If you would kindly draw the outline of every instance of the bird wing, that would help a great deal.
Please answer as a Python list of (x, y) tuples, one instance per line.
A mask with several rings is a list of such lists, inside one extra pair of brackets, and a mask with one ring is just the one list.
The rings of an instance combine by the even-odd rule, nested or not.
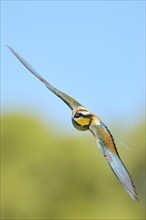
[(79, 103), (74, 99), (70, 96), (64, 93), (57, 89), (45, 80), (31, 65), (22, 57), (15, 51), (9, 46), (7, 46), (14, 55), (28, 70), (43, 83), (44, 83), (47, 88), (60, 98), (73, 110), (73, 108), (78, 108), (76, 107), (83, 106)]
[(116, 176), (123, 186), (128, 193), (132, 198), (133, 199), (138, 201), (137, 193), (136, 193), (134, 184), (129, 173), (128, 172), (125, 166), (121, 160), (119, 156), (118, 152), (115, 145), (114, 140), (110, 132), (106, 126), (101, 122), (97, 124), (95, 119), (95, 123), (93, 122), (90, 126), (90, 128), (89, 128), (93, 135), (95, 136), (97, 144), (100, 150), (104, 156), (106, 160)]

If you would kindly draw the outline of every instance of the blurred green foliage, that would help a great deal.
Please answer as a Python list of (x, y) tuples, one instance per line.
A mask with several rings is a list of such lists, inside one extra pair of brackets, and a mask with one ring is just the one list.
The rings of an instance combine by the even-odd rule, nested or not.
[(139, 203), (132, 200), (117, 180), (97, 148), (94, 138), (89, 136), (84, 131), (82, 136), (60, 135), (58, 130), (51, 130), (51, 124), (49, 129), (39, 120), (34, 118), (22, 115), (6, 115), (1, 117), (1, 218), (25, 219), (29, 218), (48, 219), (56, 218), (68, 219), (72, 218), (101, 219), (145, 219), (145, 178), (145, 140), (144, 125), (140, 124), (133, 128), (131, 132), (124, 134), (127, 138), (127, 144), (130, 148), (129, 152), (123, 148), (118, 147), (120, 154), (134, 181), (139, 195), (140, 201)]

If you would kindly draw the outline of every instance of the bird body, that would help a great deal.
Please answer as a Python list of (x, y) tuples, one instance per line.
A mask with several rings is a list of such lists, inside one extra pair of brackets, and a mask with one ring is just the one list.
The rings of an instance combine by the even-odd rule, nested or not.
[(138, 201), (138, 197), (135, 188), (134, 184), (125, 166), (121, 160), (119, 155), (115, 144), (114, 139), (110, 132), (103, 122), (95, 115), (84, 107), (78, 102), (74, 99), (68, 95), (59, 90), (46, 81), (29, 63), (10, 47), (8, 46), (10, 50), (23, 65), (35, 76), (43, 83), (44, 83), (46, 87), (67, 104), (72, 111), (72, 123), (75, 128), (81, 131), (89, 130), (92, 133), (96, 140), (99, 149), (103, 155), (116, 176), (119, 180), (125, 189), (131, 197), (133, 199)]

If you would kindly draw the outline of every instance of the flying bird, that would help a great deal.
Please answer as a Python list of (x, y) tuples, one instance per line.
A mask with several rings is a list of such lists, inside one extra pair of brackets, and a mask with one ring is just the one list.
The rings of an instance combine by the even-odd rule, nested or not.
[(68, 95), (59, 90), (53, 86), (42, 77), (29, 63), (16, 52), (9, 46), (8, 47), (10, 50), (21, 63), (36, 77), (51, 91), (63, 101), (67, 104), (72, 111), (72, 123), (75, 128), (81, 131), (89, 130), (92, 133), (96, 140), (99, 149), (105, 158), (105, 159), (111, 168), (115, 175), (133, 200), (139, 201), (134, 184), (131, 177), (121, 159), (117, 150), (115, 142), (113, 137), (109, 130), (103, 122), (94, 114), (74, 99)]

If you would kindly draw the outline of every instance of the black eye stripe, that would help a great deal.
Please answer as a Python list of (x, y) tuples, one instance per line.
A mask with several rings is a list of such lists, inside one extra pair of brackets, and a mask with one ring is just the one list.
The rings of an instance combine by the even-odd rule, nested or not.
[(84, 118), (91, 118), (92, 116), (90, 113), (86, 115), (83, 115)]
[(86, 118), (90, 118), (92, 115), (90, 113), (86, 114), (82, 114), (81, 112), (76, 112), (74, 116), (74, 118), (80, 118), (81, 117)]

